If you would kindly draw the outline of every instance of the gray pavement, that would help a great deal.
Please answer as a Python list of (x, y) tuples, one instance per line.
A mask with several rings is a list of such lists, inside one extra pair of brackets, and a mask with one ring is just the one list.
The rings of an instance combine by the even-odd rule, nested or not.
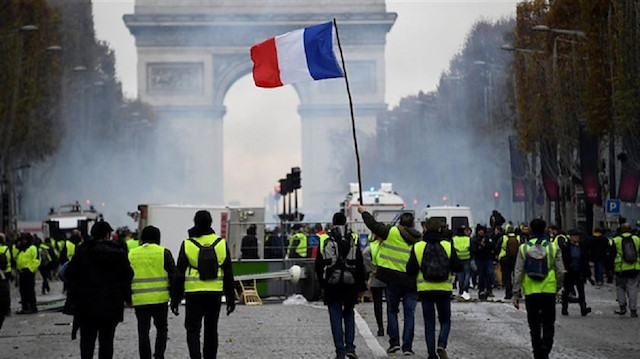
[[(267, 300), (264, 306), (239, 306), (231, 316), (221, 315), (219, 358), (332, 358), (334, 354), (326, 308), (320, 303), (310, 303), (306, 305), (281, 305), (283, 298)], [(551, 358), (640, 358), (640, 320), (615, 316), (612, 311), (616, 308), (614, 285), (606, 285), (600, 289), (587, 285), (587, 299), (594, 312), (585, 318), (580, 316), (577, 304), (571, 304), (569, 317), (560, 316), (558, 307), (555, 343)], [(472, 302), (468, 303), (453, 302), (452, 327), (448, 350), (450, 358), (530, 358), (530, 344), (525, 310), (515, 310), (509, 303)], [(27, 358), (79, 358), (79, 341), (70, 341), (71, 317), (53, 311), (42, 311), (34, 315), (13, 315), (7, 318), (0, 332), (0, 359)], [(386, 337), (373, 337), (369, 328), (376, 328), (372, 304), (364, 303), (357, 306), (359, 321), (356, 338), (357, 352), (361, 358), (385, 357), (382, 353), (388, 346)], [(137, 358), (137, 339), (135, 314), (127, 308), (124, 321), (116, 329), (115, 358)], [(184, 327), (184, 307), (179, 317), (169, 314), (169, 339), (166, 358), (188, 358)], [(417, 358), (427, 358), (421, 304), (417, 308), (414, 348)], [(54, 282), (52, 294), (38, 297), (39, 302), (62, 298), (60, 282)], [(19, 308), (16, 290), (12, 286), (13, 311)], [(503, 294), (501, 290), (495, 290), (496, 296)], [(155, 335), (152, 329), (152, 341)]]

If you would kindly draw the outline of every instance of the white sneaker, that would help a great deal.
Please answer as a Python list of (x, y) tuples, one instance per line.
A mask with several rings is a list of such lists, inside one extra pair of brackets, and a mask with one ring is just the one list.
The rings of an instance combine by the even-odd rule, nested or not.
[(465, 291), (461, 296), (465, 301), (469, 301), (471, 298), (469, 294)]

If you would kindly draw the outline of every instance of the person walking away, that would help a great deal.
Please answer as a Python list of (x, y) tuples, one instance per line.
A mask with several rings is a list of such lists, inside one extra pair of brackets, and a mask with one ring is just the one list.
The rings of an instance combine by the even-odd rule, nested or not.
[(51, 272), (53, 268), (52, 266), (56, 263), (55, 253), (52, 246), (49, 238), (47, 238), (42, 242), (40, 243), (38, 248), (39, 254), (41, 261), (39, 269), (42, 277), (42, 286), (41, 290), (42, 296), (51, 291), (50, 290), (49, 280), (51, 280)]
[(520, 306), (520, 294), (524, 295), (527, 312), (527, 319), (530, 331), (534, 359), (548, 359), (553, 344), (556, 313), (555, 308), (556, 294), (563, 284), (564, 274), (564, 267), (559, 248), (549, 240), (545, 233), (546, 222), (541, 219), (533, 219), (530, 224), (532, 235), (528, 242), (520, 246), (516, 262), (515, 269), (512, 303), (517, 310)]
[[(222, 302), (222, 294), (226, 299), (226, 311), (227, 315), (231, 314), (235, 309), (234, 279), (231, 265), (231, 256), (225, 239), (218, 236), (211, 227), (212, 219), (210, 212), (201, 209), (194, 215), (194, 226), (187, 231), (190, 238), (183, 241), (178, 255), (177, 268), (176, 294), (171, 299), (171, 308), (174, 314), (178, 313), (180, 302), (183, 296), (186, 300), (185, 328), (190, 359), (211, 359), (217, 357), (218, 343), (218, 323)], [(202, 352), (200, 346), (200, 334), (204, 318), (204, 334)]]
[(131, 267), (125, 250), (115, 242), (110, 240), (110, 236), (113, 230), (108, 222), (101, 221), (95, 223), (90, 231), (91, 239), (80, 245), (76, 253), (70, 261), (64, 275), (65, 282), (69, 282), (67, 301), (65, 305), (65, 312), (74, 315), (74, 328), (72, 334), (74, 339), (76, 328), (80, 329), (80, 355), (82, 359), (93, 358), (97, 338), (99, 344), (98, 355), (99, 359), (108, 359), (113, 357), (113, 344), (116, 327), (118, 323), (123, 321), (124, 303), (131, 301), (131, 281), (133, 277), (133, 271)]
[[(389, 337), (389, 344), (388, 353), (394, 353), (401, 350), (406, 355), (413, 355), (414, 321), (415, 310), (418, 298), (415, 279), (406, 273), (406, 265), (410, 255), (412, 246), (421, 239), (421, 235), (414, 227), (414, 215), (409, 212), (401, 213), (398, 225), (387, 225), (377, 222), (371, 214), (367, 211), (365, 206), (359, 205), (357, 210), (362, 216), (363, 221), (372, 233), (383, 239), (380, 245), (377, 263), (376, 277), (387, 284), (386, 296), (387, 304), (387, 330)], [(400, 340), (398, 320), (398, 315), (400, 302), (403, 303), (404, 324), (402, 338), (402, 346), (400, 346)]]
[[(422, 305), (425, 328), (425, 337), (429, 359), (448, 359), (446, 351), (451, 324), (451, 297), (452, 293), (451, 272), (461, 272), (463, 266), (457, 256), (456, 250), (452, 247), (452, 243), (447, 241), (442, 238), (439, 221), (435, 219), (428, 219), (423, 225), (423, 241), (418, 242), (414, 245), (407, 264), (407, 274), (416, 278), (418, 294)], [(440, 329), (436, 348), (436, 328), (435, 323), (437, 309)]]
[(479, 299), (484, 300), (488, 297), (493, 297), (492, 288), (493, 288), (494, 270), (493, 264), (495, 244), (493, 237), (486, 235), (486, 228), (479, 224), (476, 228), (476, 235), (472, 243), (472, 252), (474, 255), (476, 262), (478, 274), (478, 295)]
[(149, 333), (152, 318), (156, 331), (156, 337), (153, 358), (163, 359), (167, 343), (168, 327), (168, 304), (170, 300), (170, 293), (175, 292), (176, 268), (174, 260), (170, 251), (160, 245), (160, 230), (152, 226), (146, 226), (141, 233), (141, 246), (131, 249), (128, 256), (134, 275), (131, 286), (132, 296), (131, 303), (135, 310), (137, 321), (139, 355), (141, 359), (152, 359), (152, 354)]
[(293, 234), (290, 238), (289, 245), (287, 251), (287, 258), (307, 258), (308, 253), (307, 246), (308, 241), (307, 237), (304, 233), (300, 224), (297, 223), (292, 226)]
[(458, 295), (467, 300), (471, 299), (468, 293), (471, 277), (471, 249), (470, 251), (471, 244), (471, 240), (468, 235), (467, 226), (462, 226), (457, 229), (457, 233), (452, 239), (457, 258), (460, 260), (462, 270), (457, 272), (456, 279), (458, 286)]
[(377, 330), (377, 336), (381, 337), (385, 335), (383, 316), (383, 294), (386, 288), (386, 283), (376, 278), (375, 274), (377, 270), (377, 265), (379, 257), (381, 238), (371, 233), (369, 244), (363, 251), (363, 256), (365, 271), (368, 275), (368, 286), (372, 297), (374, 309), (374, 313), (378, 329)]
[[(506, 235), (501, 226), (496, 226), (493, 230), (493, 240), (495, 247), (494, 247), (493, 269), (493, 285), (491, 288), (492, 290), (495, 286), (496, 289), (502, 288), (503, 284), (502, 278), (503, 278), (501, 266), (499, 264), (499, 259), (498, 257), (500, 250), (501, 243), (503, 242), (503, 237)], [(493, 293), (491, 289), (491, 297), (493, 297)]]
[(258, 241), (256, 236), (257, 228), (255, 224), (251, 224), (246, 231), (246, 235), (242, 238), (241, 243), (241, 259), (259, 259), (258, 250)]
[(499, 259), (502, 275), (502, 282), (505, 288), (505, 295), (504, 299), (508, 300), (512, 299), (513, 285), (512, 277), (520, 244), (520, 240), (516, 234), (514, 228), (510, 228), (506, 235), (504, 235), (500, 245)]
[(35, 287), (35, 275), (41, 263), (37, 247), (34, 245), (32, 236), (28, 233), (22, 233), (18, 239), (16, 249), (17, 247), (16, 265), (19, 275), (19, 289), (22, 308), (17, 314), (30, 314), (37, 313)]
[(631, 317), (638, 317), (637, 310), (637, 302), (638, 286), (640, 274), (640, 238), (631, 233), (631, 225), (628, 223), (623, 223), (620, 228), (622, 233), (613, 239), (616, 250), (616, 255), (614, 265), (617, 301), (619, 305), (619, 309), (615, 310), (615, 314), (621, 315), (625, 315), (627, 311), (627, 302), (631, 313)]
[(265, 259), (279, 259), (284, 257), (284, 245), (283, 238), (280, 233), (280, 227), (276, 226), (272, 232), (270, 232), (265, 240)]
[(324, 302), (328, 309), (332, 335), (337, 359), (350, 358), (358, 358), (355, 352), (356, 348), (354, 344), (355, 332), (354, 306), (358, 301), (359, 294), (366, 290), (363, 256), (358, 241), (358, 236), (350, 231), (346, 225), (346, 217), (340, 212), (334, 214), (329, 235), (324, 244), (324, 251), (316, 256), (315, 265), (316, 274), (324, 291)]
[(585, 316), (591, 312), (591, 308), (587, 307), (584, 287), (586, 280), (591, 278), (591, 271), (589, 261), (589, 252), (586, 241), (580, 239), (580, 232), (575, 229), (569, 230), (569, 241), (565, 243), (560, 247), (564, 266), (566, 270), (564, 280), (562, 299), (562, 315), (568, 315), (569, 293), (577, 291), (582, 316)]
[(606, 263), (611, 254), (611, 249), (609, 243), (609, 239), (604, 235), (604, 230), (600, 227), (594, 229), (593, 234), (589, 240), (590, 254), (590, 258), (593, 263), (595, 282), (597, 287), (601, 287), (604, 283)]

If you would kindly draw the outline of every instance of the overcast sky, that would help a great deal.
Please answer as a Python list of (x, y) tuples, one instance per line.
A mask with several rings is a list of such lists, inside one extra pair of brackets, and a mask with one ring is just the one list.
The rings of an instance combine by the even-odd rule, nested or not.
[[(263, 199), (272, 188), (274, 183), (293, 167), (300, 165), (300, 124), (296, 109), (299, 102), (291, 86), (273, 90), (256, 89), (249, 74), (237, 82), (229, 91), (224, 101), (227, 108), (224, 127), (225, 169), (225, 201), (239, 201), (244, 205), (262, 205)], [(430, 91), (435, 89), (441, 72), (446, 69), (452, 56), (460, 50), (473, 23), (481, 19), (493, 20), (504, 17), (514, 17), (516, 1), (451, 1), (387, 0), (387, 11), (396, 12), (399, 16), (387, 37), (386, 58), (386, 100), (390, 107), (395, 106), (401, 98), (422, 91)], [(134, 41), (122, 19), (122, 15), (133, 13), (135, 0), (94, 0), (94, 20), (98, 39), (106, 41), (115, 51), (117, 73), (129, 98), (137, 96), (136, 55)], [(282, 120), (276, 124), (263, 124), (258, 129), (253, 119), (262, 113), (274, 114)], [(243, 106), (242, 101), (252, 94), (256, 94), (262, 101), (251, 106)], [(365, 187), (372, 184), (364, 183)]]

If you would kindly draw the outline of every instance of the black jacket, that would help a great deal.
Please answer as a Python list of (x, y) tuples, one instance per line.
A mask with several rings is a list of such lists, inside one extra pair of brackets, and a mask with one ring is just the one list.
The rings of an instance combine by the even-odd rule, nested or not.
[(589, 237), (590, 256), (590, 260), (594, 262), (601, 262), (605, 263), (609, 262), (613, 262), (615, 258), (615, 247), (610, 245), (609, 240), (605, 235), (594, 236)]
[(486, 235), (481, 237), (475, 236), (471, 239), (471, 252), (473, 257), (480, 260), (492, 260), (495, 258), (496, 250), (496, 243), (495, 239), (491, 236)]
[(111, 323), (123, 321), (124, 303), (131, 301), (131, 281), (133, 277), (133, 271), (130, 265), (126, 251), (113, 241), (95, 240), (89, 240), (78, 247), (75, 254), (69, 263), (65, 273), (65, 279), (68, 283), (68, 294), (65, 306), (66, 314), (73, 314), (81, 326), (85, 323), (95, 324), (100, 323)]
[(258, 250), (258, 241), (256, 235), (247, 235), (243, 236), (241, 243), (241, 259), (259, 259)]
[[(376, 273), (376, 278), (388, 284), (392, 283), (415, 289), (416, 285), (415, 279), (406, 273), (378, 266)], [(362, 215), (363, 220), (368, 229), (379, 237), (386, 240), (390, 230), (393, 226), (384, 224), (376, 221), (370, 213), (365, 211)], [(402, 237), (407, 244), (411, 246), (421, 240), (421, 235), (418, 231), (411, 227), (406, 227), (401, 225), (397, 225), (398, 228)]]
[(589, 249), (586, 241), (581, 239), (579, 243), (580, 255), (579, 268), (577, 271), (571, 267), (571, 247), (573, 246), (569, 240), (560, 246), (562, 254), (563, 263), (566, 271), (571, 275), (578, 275), (578, 278), (584, 282), (591, 277), (591, 271), (589, 261)]

